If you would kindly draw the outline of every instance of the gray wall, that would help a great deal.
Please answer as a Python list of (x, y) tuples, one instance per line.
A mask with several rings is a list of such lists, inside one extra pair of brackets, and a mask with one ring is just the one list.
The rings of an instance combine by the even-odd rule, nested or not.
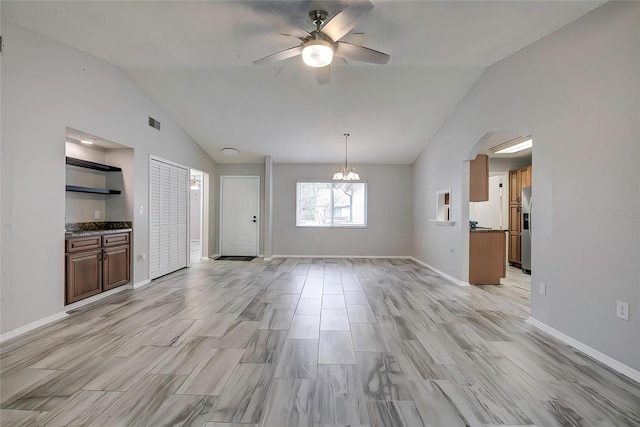
[(273, 256), (281, 255), (366, 256), (407, 256), (411, 255), (412, 201), (412, 166), (372, 165), (357, 166), (362, 178), (368, 181), (368, 227), (363, 229), (355, 228), (312, 228), (296, 227), (296, 181), (300, 179), (330, 180), (337, 166), (333, 164), (315, 165), (273, 164)]
[(509, 171), (518, 169), (532, 165), (532, 156), (520, 158), (490, 158), (489, 167), (490, 174), (497, 174), (501, 172), (505, 172), (508, 173)]
[(134, 159), (134, 149), (126, 148), (120, 149), (113, 149), (105, 151), (105, 163), (122, 168), (122, 172), (118, 173), (106, 173), (106, 182), (107, 188), (121, 189), (121, 195), (108, 196), (106, 208), (106, 221), (132, 221), (134, 218), (134, 184), (135, 180)]
[[(414, 165), (414, 210), (414, 256), (461, 280), (467, 281), (468, 255), (468, 200), (468, 159), (473, 157), (484, 134), (495, 129), (510, 129), (521, 135), (534, 136), (533, 174), (534, 204), (532, 213), (534, 226), (532, 253), (532, 317), (636, 370), (640, 369), (640, 316), (635, 315), (640, 307), (640, 218), (640, 125), (640, 4), (636, 2), (614, 2), (607, 4), (489, 68), (426, 148)], [(460, 222), (453, 227), (437, 227), (418, 214), (434, 210), (432, 194), (439, 188), (453, 188), (454, 216)], [(617, 299), (630, 303), (631, 321), (623, 321), (615, 317)], [(540, 282), (547, 284), (547, 296), (537, 293)]]
[[(100, 221), (104, 221), (106, 216), (106, 207), (107, 197), (103, 195), (71, 192), (65, 192), (65, 223)], [(67, 167), (65, 170), (65, 183), (69, 185), (76, 185), (89, 187), (106, 188), (106, 173), (77, 167)], [(70, 142), (65, 142), (65, 152), (67, 156), (100, 163), (105, 163), (105, 150)], [(94, 219), (94, 213), (96, 210), (100, 211), (100, 219)]]
[[(67, 126), (134, 149), (134, 179), (132, 191), (134, 211), (132, 256), (148, 252), (148, 175), (149, 155), (155, 155), (215, 175), (215, 163), (117, 67), (10, 23), (2, 22), (5, 51), (2, 61), (1, 173), (2, 193), (1, 326), (0, 332), (6, 332), (63, 311), (65, 184), (65, 136)], [(138, 283), (148, 279), (148, 257), (146, 261), (133, 261), (132, 283)], [(148, 127), (148, 115), (162, 121), (162, 131)], [(210, 210), (216, 212), (217, 190), (212, 186), (210, 196)], [(211, 224), (210, 242), (215, 242), (215, 227)], [(34, 257), (35, 250), (44, 256)], [(144, 214), (137, 213), (142, 205)]]

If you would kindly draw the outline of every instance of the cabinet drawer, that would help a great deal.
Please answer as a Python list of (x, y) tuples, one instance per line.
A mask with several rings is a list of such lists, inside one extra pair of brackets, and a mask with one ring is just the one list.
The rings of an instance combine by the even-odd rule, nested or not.
[(89, 250), (94, 249), (99, 249), (101, 246), (101, 236), (93, 236), (91, 237), (87, 237), (68, 239), (66, 242), (66, 252), (71, 253)]
[(102, 236), (102, 246), (107, 247), (125, 245), (129, 245), (129, 233), (122, 233), (120, 234), (114, 234), (106, 235)]

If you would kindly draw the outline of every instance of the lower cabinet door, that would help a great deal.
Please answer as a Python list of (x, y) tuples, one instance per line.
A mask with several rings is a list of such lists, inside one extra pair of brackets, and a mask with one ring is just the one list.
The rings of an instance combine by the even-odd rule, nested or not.
[(66, 281), (66, 305), (97, 294), (101, 292), (102, 272), (101, 250), (95, 250), (79, 253), (66, 255), (67, 268), (66, 269), (67, 274)]
[(509, 263), (519, 264), (521, 263), (520, 246), (521, 239), (520, 235), (509, 233)]
[(110, 248), (104, 248), (103, 263), (103, 284), (102, 289), (105, 291), (125, 284), (130, 281), (130, 266), (129, 245)]

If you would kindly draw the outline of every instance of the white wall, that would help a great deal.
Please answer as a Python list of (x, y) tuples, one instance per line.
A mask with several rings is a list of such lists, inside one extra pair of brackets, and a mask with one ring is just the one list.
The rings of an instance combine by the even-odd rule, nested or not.
[(412, 203), (412, 166), (372, 165), (357, 166), (361, 177), (368, 182), (368, 228), (314, 228), (296, 227), (296, 181), (300, 179), (330, 180), (337, 165), (315, 165), (273, 164), (273, 255), (370, 256), (407, 256), (411, 255)]
[[(636, 2), (611, 2), (489, 68), (426, 148), (414, 165), (414, 213), (433, 211), (434, 197), (423, 198), (425, 193), (431, 195), (439, 188), (452, 187), (458, 216), (463, 221), (453, 227), (438, 227), (428, 223), (419, 215), (415, 215), (414, 256), (461, 280), (467, 280), (468, 234), (463, 202), (468, 200), (468, 165), (463, 162), (472, 155), (478, 140), (490, 130), (508, 128), (534, 137), (533, 180), (535, 199), (533, 210), (536, 220), (532, 245), (532, 317), (636, 370), (640, 370), (640, 316), (634, 315), (640, 308), (640, 218), (640, 125), (640, 5)], [(630, 303), (631, 321), (623, 321), (615, 317), (616, 299)], [(547, 296), (542, 296), (536, 291), (540, 282), (547, 283)]]
[[(65, 134), (67, 126), (133, 148), (135, 177), (133, 188), (134, 211), (133, 256), (148, 252), (148, 173), (149, 155), (156, 155), (215, 175), (215, 163), (118, 68), (98, 59), (7, 22), (2, 22), (5, 55), (2, 59), (2, 156), (2, 234), (1, 331), (5, 332), (60, 312), (63, 308), (65, 185)], [(148, 261), (134, 261), (132, 281), (137, 283), (148, 279)], [(162, 121), (162, 131), (148, 127), (148, 115)], [(210, 193), (211, 209), (215, 213), (216, 193), (214, 186)], [(215, 242), (215, 235), (212, 231), (209, 242)], [(144, 211), (143, 215), (136, 213), (141, 205)]]
[(477, 221), (479, 227), (488, 227), (496, 229), (508, 229), (508, 192), (503, 190), (501, 198), (499, 185), (501, 177), (505, 181), (505, 177), (496, 175), (489, 178), (489, 200), (481, 202), (471, 202), (469, 214), (470, 221)]

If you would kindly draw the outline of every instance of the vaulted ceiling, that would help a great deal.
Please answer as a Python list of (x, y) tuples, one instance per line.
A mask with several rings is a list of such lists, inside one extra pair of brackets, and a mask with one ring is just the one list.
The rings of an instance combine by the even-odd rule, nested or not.
[[(259, 13), (266, 8), (276, 10), (291, 22), (310, 31), (314, 29), (307, 12), (321, 8), (333, 16), (353, 2), (319, 1), (68, 1), (2, 1), (2, 19), (10, 21), (119, 66), (217, 162), (261, 162), (266, 154), (279, 163), (336, 163), (344, 159), (344, 132), (349, 132), (350, 159), (354, 163), (411, 164), (486, 68), (605, 3), (574, 1), (372, 1), (375, 7), (342, 39), (390, 54), (388, 65), (375, 65), (337, 59), (332, 63), (330, 85), (318, 85), (308, 67), (297, 57), (269, 66), (254, 66), (251, 61), (301, 43), (287, 35)], [(220, 154), (223, 147), (236, 147), (242, 154), (232, 158)]]

